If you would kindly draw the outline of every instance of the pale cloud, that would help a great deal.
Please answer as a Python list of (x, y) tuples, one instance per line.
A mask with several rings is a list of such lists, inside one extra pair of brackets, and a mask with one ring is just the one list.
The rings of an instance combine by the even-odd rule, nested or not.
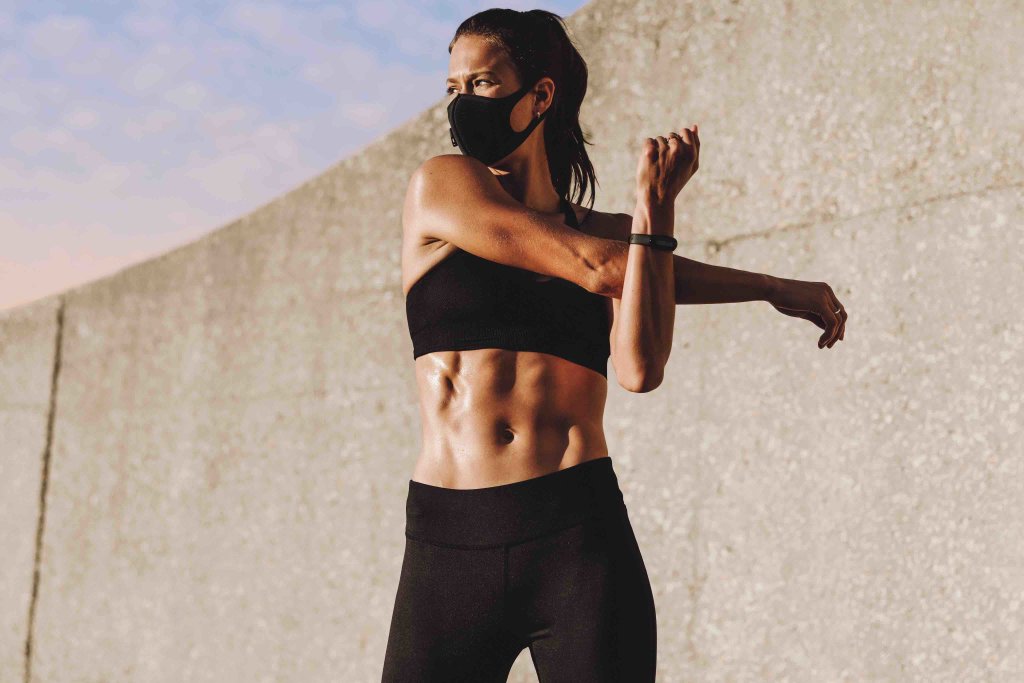
[(72, 144), (74, 140), (72, 135), (66, 129), (58, 127), (50, 127), (46, 128), (35, 126), (28, 126), (11, 134), (9, 140), (12, 147), (16, 150), (30, 156), (36, 155), (45, 150), (54, 149), (63, 149)]
[(197, 81), (190, 80), (181, 82), (170, 87), (162, 92), (162, 98), (167, 102), (176, 105), (179, 109), (197, 111), (207, 100), (209, 90)]
[(314, 56), (331, 48), (330, 36), (349, 21), (349, 13), (340, 5), (329, 5), (309, 8), (283, 5), (279, 3), (263, 3), (257, 4), (243, 3), (232, 5), (223, 12), (223, 18), (226, 24), (247, 33), (284, 54), (302, 56)]
[(26, 99), (18, 92), (6, 90), (0, 90), (0, 110), (12, 114), (28, 115), (35, 111), (33, 103)]
[(187, 44), (173, 44), (166, 42), (160, 42), (151, 46), (135, 59), (125, 65), (116, 77), (120, 86), (140, 95), (151, 93), (160, 89), (173, 87), (175, 82), (191, 68), (196, 66), (197, 56)]
[(35, 24), (27, 31), (26, 42), (34, 54), (51, 58), (61, 58), (74, 51), (91, 38), (91, 22), (79, 16), (56, 15), (45, 19)]
[(173, 23), (165, 17), (152, 14), (133, 13), (121, 18), (121, 24), (130, 34), (138, 38), (157, 38), (170, 34), (173, 29)]
[(122, 124), (121, 129), (124, 134), (132, 140), (137, 141), (147, 135), (170, 130), (179, 119), (177, 112), (167, 109), (155, 109), (145, 112), (138, 118), (125, 120)]
[(263, 152), (241, 150), (230, 153), (221, 153), (214, 157), (192, 158), (188, 168), (182, 171), (182, 175), (192, 181), (205, 193), (221, 202), (237, 202), (252, 196), (264, 186), (263, 182), (274, 166)]
[(72, 129), (85, 130), (93, 128), (99, 123), (100, 118), (97, 111), (84, 107), (76, 106), (63, 114), (63, 123)]
[(162, 64), (146, 61), (137, 64), (127, 69), (124, 74), (123, 84), (129, 85), (135, 93), (144, 93), (152, 90), (167, 77), (169, 72)]
[(229, 105), (216, 110), (205, 113), (203, 123), (214, 133), (226, 133), (232, 130), (236, 130), (238, 125), (244, 122), (254, 120), (258, 117), (258, 111), (252, 107), (241, 105)]
[(376, 28), (385, 28), (400, 18), (401, 10), (399, 3), (389, 2), (358, 2), (355, 6), (354, 13), (360, 23), (366, 26)]
[(432, 8), (430, 3), (401, 1), (381, 2), (374, 0), (363, 0), (355, 4), (355, 15), (362, 26), (376, 30), (386, 35), (389, 43), (408, 56), (428, 58), (447, 55), (447, 47), (458, 22), (443, 21), (436, 18), (436, 6)]
[(13, 73), (22, 72), (27, 68), (27, 60), (21, 55), (12, 50), (0, 51), (0, 75), (6, 76)]
[(62, 67), (67, 74), (80, 78), (86, 76), (97, 76), (102, 77), (111, 72), (120, 69), (128, 57), (126, 53), (108, 45), (93, 41), (85, 47), (72, 51), (64, 57)]
[(344, 102), (339, 107), (339, 113), (343, 119), (345, 121), (364, 128), (373, 128), (385, 114), (387, 110), (386, 106), (380, 103), (368, 102)]

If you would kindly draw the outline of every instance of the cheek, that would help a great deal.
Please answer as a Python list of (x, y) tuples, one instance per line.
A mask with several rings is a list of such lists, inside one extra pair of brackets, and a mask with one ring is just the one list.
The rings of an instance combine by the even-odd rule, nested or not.
[(514, 131), (520, 132), (528, 126), (533, 117), (532, 104), (530, 98), (523, 98), (513, 109), (510, 118), (510, 125)]

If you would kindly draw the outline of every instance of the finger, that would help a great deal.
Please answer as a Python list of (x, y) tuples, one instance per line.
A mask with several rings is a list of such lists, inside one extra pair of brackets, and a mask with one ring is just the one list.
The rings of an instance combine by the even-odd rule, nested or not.
[(830, 349), (837, 341), (842, 328), (842, 319), (841, 314), (834, 313), (835, 309), (830, 309), (833, 311), (834, 321), (834, 327), (831, 336), (827, 345)]
[(835, 333), (827, 345), (828, 348), (832, 348), (839, 340), (842, 329), (843, 324), (841, 318), (839, 318), (836, 326)]
[(832, 297), (829, 297), (827, 301), (828, 309), (831, 317), (829, 322), (830, 322), (831, 329), (829, 334), (825, 343), (825, 347), (830, 348), (834, 344), (841, 326), (841, 318), (837, 312), (837, 307)]
[(696, 123), (694, 125), (693, 131), (689, 131), (690, 143), (693, 150), (693, 170), (695, 173), (699, 166), (699, 150), (700, 146)]
[(833, 313), (837, 311), (836, 315), (839, 322), (839, 327), (836, 334), (829, 344), (830, 349), (837, 342), (843, 339), (846, 323), (848, 316), (843, 305), (839, 302), (831, 288), (829, 288), (831, 295)]
[(658, 143), (655, 139), (648, 137), (645, 141), (644, 152), (649, 160), (653, 160), (657, 158), (659, 147)]
[(819, 348), (824, 348), (834, 338), (838, 331), (839, 327), (839, 319), (833, 311), (830, 300), (826, 298), (825, 305), (825, 311), (822, 317), (828, 326), (825, 333), (819, 339)]
[(672, 132), (668, 134), (668, 143), (670, 147), (676, 148), (685, 142), (683, 140), (678, 133)]
[(668, 148), (668, 144), (666, 138), (663, 136), (658, 136), (657, 138), (659, 145), (659, 147), (663, 150), (664, 150)]
[(830, 348), (834, 342), (838, 334), (841, 324), (839, 318), (833, 314), (828, 321), (829, 328), (825, 335), (826, 340), (824, 344), (824, 347)]

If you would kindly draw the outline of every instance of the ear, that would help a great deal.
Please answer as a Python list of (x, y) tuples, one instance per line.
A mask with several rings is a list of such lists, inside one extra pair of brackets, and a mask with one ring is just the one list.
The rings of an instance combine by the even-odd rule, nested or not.
[(556, 86), (553, 80), (546, 76), (539, 79), (535, 85), (533, 92), (535, 96), (533, 109), (534, 117), (544, 113), (552, 104)]

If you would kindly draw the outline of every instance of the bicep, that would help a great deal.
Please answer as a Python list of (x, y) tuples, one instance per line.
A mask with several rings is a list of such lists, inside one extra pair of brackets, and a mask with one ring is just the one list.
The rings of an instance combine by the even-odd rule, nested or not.
[(440, 239), (484, 259), (562, 279), (594, 292), (597, 265), (592, 255), (600, 253), (600, 238), (565, 225), (563, 217), (545, 215), (520, 203), (507, 193), (486, 166), (471, 157), (443, 155), (425, 161), (415, 172), (406, 199), (406, 211), (416, 216), (419, 231), (425, 239)]

